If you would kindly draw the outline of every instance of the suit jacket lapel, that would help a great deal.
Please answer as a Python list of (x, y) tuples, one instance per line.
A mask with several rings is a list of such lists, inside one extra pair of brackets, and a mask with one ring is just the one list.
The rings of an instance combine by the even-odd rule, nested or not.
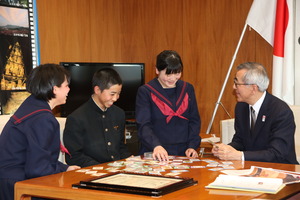
[(269, 96), (270, 98), (269, 93), (266, 93), (265, 99), (264, 100), (261, 106), (259, 113), (258, 113), (256, 122), (253, 133), (253, 136), (257, 136), (259, 132), (260, 132), (264, 125), (266, 120), (268, 119), (268, 108)]

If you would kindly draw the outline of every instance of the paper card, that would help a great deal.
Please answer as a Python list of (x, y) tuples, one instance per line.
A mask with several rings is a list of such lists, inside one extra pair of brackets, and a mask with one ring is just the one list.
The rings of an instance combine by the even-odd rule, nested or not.
[(176, 173), (189, 172), (189, 170), (171, 170), (172, 173)]
[(91, 176), (102, 176), (108, 174), (106, 173), (93, 173), (95, 174), (91, 174)]
[(205, 168), (207, 166), (191, 166), (191, 168)]
[(103, 170), (103, 166), (97, 166), (95, 167), (91, 168), (94, 170)]

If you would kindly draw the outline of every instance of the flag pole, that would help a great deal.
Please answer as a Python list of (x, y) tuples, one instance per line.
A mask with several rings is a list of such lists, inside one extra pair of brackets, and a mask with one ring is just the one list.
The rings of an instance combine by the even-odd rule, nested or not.
[[(247, 27), (247, 23), (245, 23), (244, 27), (242, 32), (237, 46), (231, 62), (225, 79), (221, 90), (213, 112), (213, 114), (207, 129), (206, 134), (209, 134), (215, 117), (216, 113), (218, 109), (219, 104), (221, 104), (221, 99), (225, 89), (227, 83), (233, 66), (237, 54), (242, 41)], [(211, 135), (215, 136), (214, 134)]]

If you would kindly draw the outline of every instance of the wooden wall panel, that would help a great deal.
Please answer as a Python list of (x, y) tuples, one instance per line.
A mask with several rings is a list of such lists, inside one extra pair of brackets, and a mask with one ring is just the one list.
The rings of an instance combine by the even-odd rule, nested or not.
[(141, 62), (146, 63), (146, 82), (155, 77), (155, 58), (157, 53), (165, 49), (174, 49), (182, 53), (182, 0), (175, 0), (171, 10), (167, 12), (170, 2), (157, 0), (145, 1), (127, 0), (125, 4), (124, 1), (90, 0), (89, 16), (90, 30), (88, 34), (90, 35), (90, 62)]
[(90, 51), (91, 55), (91, 62), (121, 62), (121, 45), (122, 47), (121, 38), (121, 19), (120, 6), (120, 1), (116, 0), (112, 1), (102, 0), (90, 0), (91, 4), (90, 5), (90, 13), (89, 20), (91, 24), (91, 31), (89, 32), (91, 40), (91, 47)]
[(126, 3), (122, 4), (122, 21), (121, 25), (122, 29), (122, 59), (131, 62), (142, 62), (146, 63), (146, 80), (147, 82), (156, 76), (155, 73), (155, 67), (156, 55), (160, 52), (166, 49), (172, 49), (182, 53), (182, 0), (173, 0), (170, 6), (170, 1), (152, 0), (127, 0)]
[[(198, 1), (192, 0), (184, 1), (184, 35), (183, 39), (185, 64), (188, 69), (184, 75), (184, 79), (191, 82), (195, 87), (200, 112), (202, 120), (202, 125), (201, 132), (206, 132), (219, 96), (228, 70), (244, 25), (247, 14), (253, 0), (245, 0), (242, 5), (239, 0), (226, 0), (218, 1), (204, 0)], [(233, 69), (227, 84), (223, 95), (221, 101), (224, 106), (233, 117), (233, 111), (235, 103), (235, 98), (232, 92), (232, 82), (234, 74)], [(219, 106), (214, 122), (211, 133), (219, 134), (219, 120), (229, 118), (221, 106)], [(255, 51), (255, 43), (249, 43), (250, 46), (246, 52), (241, 50), (238, 55), (242, 63), (250, 58), (254, 59)]]
[[(181, 54), (184, 65), (183, 79), (193, 84), (195, 89), (202, 121), (202, 132), (206, 131), (227, 72), (246, 19), (252, 0), (127, 0), (53, 0), (49, 1), (37, 0), (41, 54), (42, 63), (66, 61), (81, 62), (142, 62), (146, 64), (146, 81), (151, 80), (155, 75), (155, 60), (158, 53), (165, 49), (172, 49), (177, 51)], [(257, 61), (265, 65), (270, 75), (272, 71), (272, 47), (259, 36), (255, 31), (247, 29), (228, 82), (221, 101), (230, 114), (234, 117), (235, 97), (232, 93), (232, 82), (235, 72), (235, 67), (242, 62), (251, 61)], [(229, 118), (220, 105), (210, 133), (219, 133), (219, 120)]]
[(37, 0), (40, 45), (41, 59), (41, 63), (45, 63), (52, 62), (57, 63), (61, 61), (90, 61), (91, 40), (90, 33), (90, 16), (89, 1), (87, 1), (83, 4), (81, 0), (50, 0), (52, 1)]

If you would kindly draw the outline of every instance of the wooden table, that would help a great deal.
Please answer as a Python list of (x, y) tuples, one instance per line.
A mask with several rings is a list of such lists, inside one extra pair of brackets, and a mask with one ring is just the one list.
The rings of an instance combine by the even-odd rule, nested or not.
[[(205, 186), (214, 181), (216, 177), (221, 173), (217, 171), (210, 171), (208, 167), (206, 168), (195, 168), (189, 169), (189, 172), (185, 172), (180, 175), (183, 177), (191, 177), (198, 181), (197, 185), (192, 186), (155, 198), (147, 196), (122, 193), (93, 190), (83, 189), (76, 189), (72, 188), (72, 184), (91, 178), (90, 175), (74, 171), (61, 173), (17, 182), (15, 186), (15, 200), (19, 200), (21, 199), (26, 200), (31, 199), (31, 196), (38, 196), (47, 198), (58, 199), (94, 200), (104, 199), (109, 200), (135, 200), (156, 199), (169, 200), (167, 199), (194, 200), (218, 199), (227, 200), (246, 200), (258, 197), (261, 199), (279, 199), (292, 193), (300, 190), (300, 183), (288, 185), (275, 195), (257, 193), (253, 192), (248, 192), (228, 190), (221, 190), (205, 189)], [(235, 169), (249, 169), (252, 165), (256, 166), (287, 170), (300, 172), (300, 165), (281, 164), (258, 162), (253, 162), (247, 161), (243, 163), (242, 161), (233, 161)], [(206, 167), (207, 163), (203, 161), (198, 161), (189, 165), (202, 165)], [(104, 168), (109, 167), (107, 163), (98, 166), (103, 166)], [(108, 172), (104, 170), (98, 170), (98, 172)], [(166, 170), (165, 174), (171, 171), (170, 170)]]

